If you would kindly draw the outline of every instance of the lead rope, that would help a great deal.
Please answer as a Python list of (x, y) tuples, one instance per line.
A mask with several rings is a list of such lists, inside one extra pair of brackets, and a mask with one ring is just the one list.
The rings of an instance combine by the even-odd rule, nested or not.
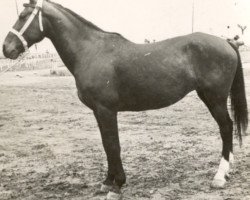
[(1, 76), (3, 75), (11, 69), (18, 65), (19, 64), (20, 64), (18, 68), (17, 69), (20, 67), (22, 66), (20, 65), (24, 62), (24, 58), (27, 57), (30, 52), (28, 49), (27, 51), (26, 51), (20, 55), (15, 63), (11, 66), (6, 69), (0, 73), (0, 77)]

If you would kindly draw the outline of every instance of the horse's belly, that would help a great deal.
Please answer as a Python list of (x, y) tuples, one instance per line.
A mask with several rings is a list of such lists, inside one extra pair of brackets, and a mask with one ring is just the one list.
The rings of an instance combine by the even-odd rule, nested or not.
[(181, 99), (188, 93), (194, 89), (193, 85), (184, 82), (180, 83), (171, 83), (167, 82), (161, 83), (158, 82), (149, 84), (144, 84), (143, 86), (134, 84), (133, 86), (129, 87), (123, 87), (122, 91), (119, 92), (119, 110), (124, 111), (139, 111), (146, 110), (163, 108), (173, 104), (177, 102)]
[(150, 101), (150, 99), (149, 99), (146, 101), (139, 101), (131, 103), (126, 102), (122, 101), (120, 103), (118, 109), (120, 111), (140, 111), (151, 110), (158, 109), (162, 108), (167, 107), (177, 102), (182, 99), (185, 95), (184, 95), (180, 97), (179, 98), (172, 101), (166, 100), (164, 102), (164, 100), (160, 98), (156, 100)]
[(142, 110), (155, 109), (165, 107), (175, 103), (184, 97), (184, 96), (195, 88), (195, 78), (187, 56), (179, 53), (167, 55), (172, 56), (171, 59), (167, 59), (164, 51), (159, 52), (154, 52), (148, 56), (143, 56), (143, 58), (139, 56), (135, 58), (131, 56), (131, 61), (121, 63), (115, 67), (118, 86), (119, 100), (120, 104), (119, 108), (122, 110)]

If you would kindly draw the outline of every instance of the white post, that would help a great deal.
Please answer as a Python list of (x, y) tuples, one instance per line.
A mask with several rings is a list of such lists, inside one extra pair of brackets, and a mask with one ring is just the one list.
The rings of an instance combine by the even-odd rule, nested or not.
[(193, 0), (192, 5), (192, 34), (194, 31), (194, 13), (195, 5), (194, 7), (195, 0)]

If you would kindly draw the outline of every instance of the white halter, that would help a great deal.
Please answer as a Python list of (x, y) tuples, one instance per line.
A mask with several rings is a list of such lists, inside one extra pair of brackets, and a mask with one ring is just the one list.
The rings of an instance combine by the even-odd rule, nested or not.
[(28, 43), (23, 36), (24, 33), (28, 28), (38, 13), (39, 15), (39, 23), (40, 31), (43, 32), (44, 28), (43, 29), (42, 16), (42, 12), (41, 12), (43, 5), (43, 0), (37, 0), (37, 3), (32, 13), (29, 18), (24, 25), (20, 31), (18, 31), (13, 28), (12, 29), (10, 32), (11, 32), (17, 36), (22, 43), (25, 50), (25, 51), (28, 50)]

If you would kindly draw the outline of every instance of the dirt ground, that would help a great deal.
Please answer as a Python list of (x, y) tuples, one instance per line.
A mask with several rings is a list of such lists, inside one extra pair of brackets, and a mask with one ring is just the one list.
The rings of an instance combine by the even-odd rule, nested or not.
[[(104, 196), (98, 193), (99, 184), (104, 179), (107, 168), (105, 156), (96, 122), (92, 113), (88, 108), (81, 104), (76, 95), (73, 77), (57, 77), (49, 76), (49, 71), (32, 72), (17, 72), (7, 73), (0, 78), (0, 200), (7, 200), (13, 199), (24, 200), (59, 199), (73, 200), (104, 199)], [(250, 200), (250, 128), (248, 132), (248, 136), (244, 137), (244, 146), (240, 148), (237, 139), (234, 140), (235, 158), (235, 165), (225, 189), (221, 190), (215, 190), (210, 188), (211, 181), (218, 167), (221, 149), (221, 141), (217, 126), (204, 105), (193, 92), (173, 106), (159, 110), (135, 113), (127, 112), (119, 114), (119, 125), (123, 164), (127, 175), (127, 183), (123, 189), (124, 200), (162, 200), (167, 199), (180, 200)], [(245, 75), (248, 103), (250, 108), (250, 65), (245, 66)]]

